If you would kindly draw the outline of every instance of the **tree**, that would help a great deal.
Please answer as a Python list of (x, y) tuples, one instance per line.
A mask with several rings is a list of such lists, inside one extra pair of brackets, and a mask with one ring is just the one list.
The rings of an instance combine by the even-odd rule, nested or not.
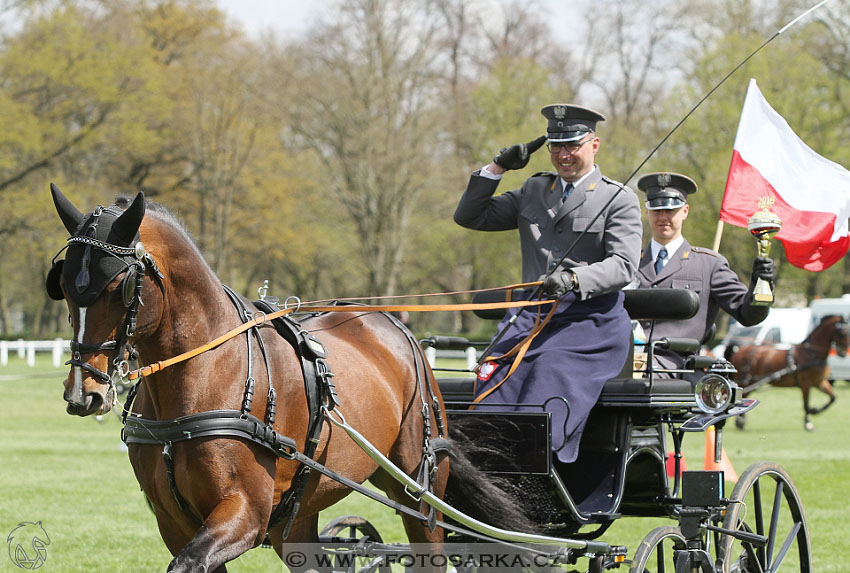
[(357, 0), (340, 5), (337, 20), (319, 29), (308, 47), (303, 47), (297, 60), (301, 64), (293, 79), (303, 89), (291, 111), (292, 137), (288, 138), (287, 145), (305, 145), (315, 150), (328, 166), (327, 184), (354, 225), (362, 265), (367, 277), (366, 291), (370, 294), (390, 294), (396, 291), (399, 272), (404, 259), (411, 220), (429, 172), (438, 167), (429, 160), (437, 144), (438, 134), (434, 129), (440, 115), (432, 59), (431, 39), (435, 30), (434, 21), (427, 18), (428, 7), (413, 1)]

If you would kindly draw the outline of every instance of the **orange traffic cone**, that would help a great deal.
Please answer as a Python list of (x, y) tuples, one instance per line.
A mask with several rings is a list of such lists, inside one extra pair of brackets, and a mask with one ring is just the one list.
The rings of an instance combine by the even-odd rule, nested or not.
[(704, 466), (704, 470), (720, 470), (724, 472), (724, 479), (733, 483), (738, 482), (738, 476), (734, 469), (732, 464), (727, 455), (725, 449), (721, 449), (721, 460), (719, 463), (715, 462), (715, 442), (716, 436), (714, 426), (710, 426), (705, 433), (705, 443)]

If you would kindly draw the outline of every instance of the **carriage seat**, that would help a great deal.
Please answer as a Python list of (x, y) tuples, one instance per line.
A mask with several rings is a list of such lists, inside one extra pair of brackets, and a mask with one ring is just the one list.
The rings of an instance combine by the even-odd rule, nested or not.
[[(623, 305), (632, 320), (684, 320), (693, 317), (699, 311), (699, 296), (690, 289), (670, 289), (639, 288), (622, 290), (625, 296)], [(473, 303), (488, 303), (503, 302), (509, 300), (507, 289), (475, 293), (473, 297)], [(478, 309), (473, 313), (480, 318), (490, 320), (501, 320), (506, 313), (506, 309)], [(512, 299), (518, 301), (529, 289), (515, 289), (512, 293)]]

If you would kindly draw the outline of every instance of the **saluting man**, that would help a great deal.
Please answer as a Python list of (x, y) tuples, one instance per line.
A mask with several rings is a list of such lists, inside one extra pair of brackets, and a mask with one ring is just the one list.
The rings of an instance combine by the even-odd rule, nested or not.
[[(568, 104), (553, 104), (540, 110), (547, 121), (547, 135), (526, 143), (505, 148), (490, 164), (473, 173), (453, 217), (463, 227), (485, 231), (518, 230), (521, 245), (523, 282), (545, 279), (543, 292), (559, 300), (557, 311), (533, 340), (512, 375), (513, 355), (483, 363), (476, 384), (477, 409), (545, 409), (552, 412), (552, 441), (559, 461), (573, 462), (588, 413), (597, 400), (605, 381), (616, 376), (624, 366), (631, 342), (629, 318), (623, 306), (623, 295), (620, 289), (635, 279), (642, 233), (639, 200), (633, 191), (603, 176), (594, 159), (601, 144), (595, 127), (605, 117), (589, 108)], [(531, 154), (546, 142), (555, 172), (538, 173), (526, 180), (520, 189), (494, 195), (504, 171), (526, 167)], [(491, 353), (502, 357), (523, 341), (535, 325), (536, 310), (511, 311), (499, 327), (501, 333), (513, 315), (518, 315)], [(505, 405), (520, 403), (529, 407)]]
[[(771, 258), (755, 257), (749, 286), (745, 285), (729, 266), (727, 259), (718, 253), (709, 249), (691, 246), (681, 233), (689, 212), (687, 197), (697, 191), (697, 184), (685, 175), (669, 172), (649, 173), (638, 180), (638, 188), (646, 194), (647, 215), (653, 238), (643, 252), (638, 273), (640, 287), (690, 289), (697, 293), (700, 302), (698, 314), (687, 320), (656, 320), (650, 334), (648, 321), (642, 325), (652, 341), (667, 337), (681, 337), (702, 340), (709, 334), (721, 308), (745, 326), (757, 324), (768, 315), (769, 306), (752, 306), (754, 283), (759, 277), (773, 284), (775, 277), (775, 266)], [(681, 368), (684, 364), (684, 356), (675, 353), (658, 351), (655, 358), (662, 368)]]

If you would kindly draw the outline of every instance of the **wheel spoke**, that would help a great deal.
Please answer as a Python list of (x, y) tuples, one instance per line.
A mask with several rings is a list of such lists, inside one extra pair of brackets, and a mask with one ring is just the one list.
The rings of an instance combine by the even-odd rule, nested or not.
[(783, 493), (784, 485), (782, 481), (777, 481), (774, 496), (773, 505), (770, 523), (770, 532), (768, 536), (768, 542), (766, 550), (767, 559), (764, 563), (766, 569), (770, 569), (777, 532), (777, 529), (780, 516), (780, 509), (783, 498)]
[[(753, 484), (753, 503), (755, 511), (756, 529), (757, 534), (764, 536), (764, 518), (761, 500), (761, 492), (760, 483), (757, 479)], [(757, 551), (760, 563), (765, 563), (766, 557), (766, 553), (764, 547), (759, 547), (755, 549)]]
[(795, 522), (793, 527), (779, 551), (774, 562), (772, 563), (771, 570), (776, 571), (781, 567), (782, 562), (801, 528), (802, 524), (799, 522)]

